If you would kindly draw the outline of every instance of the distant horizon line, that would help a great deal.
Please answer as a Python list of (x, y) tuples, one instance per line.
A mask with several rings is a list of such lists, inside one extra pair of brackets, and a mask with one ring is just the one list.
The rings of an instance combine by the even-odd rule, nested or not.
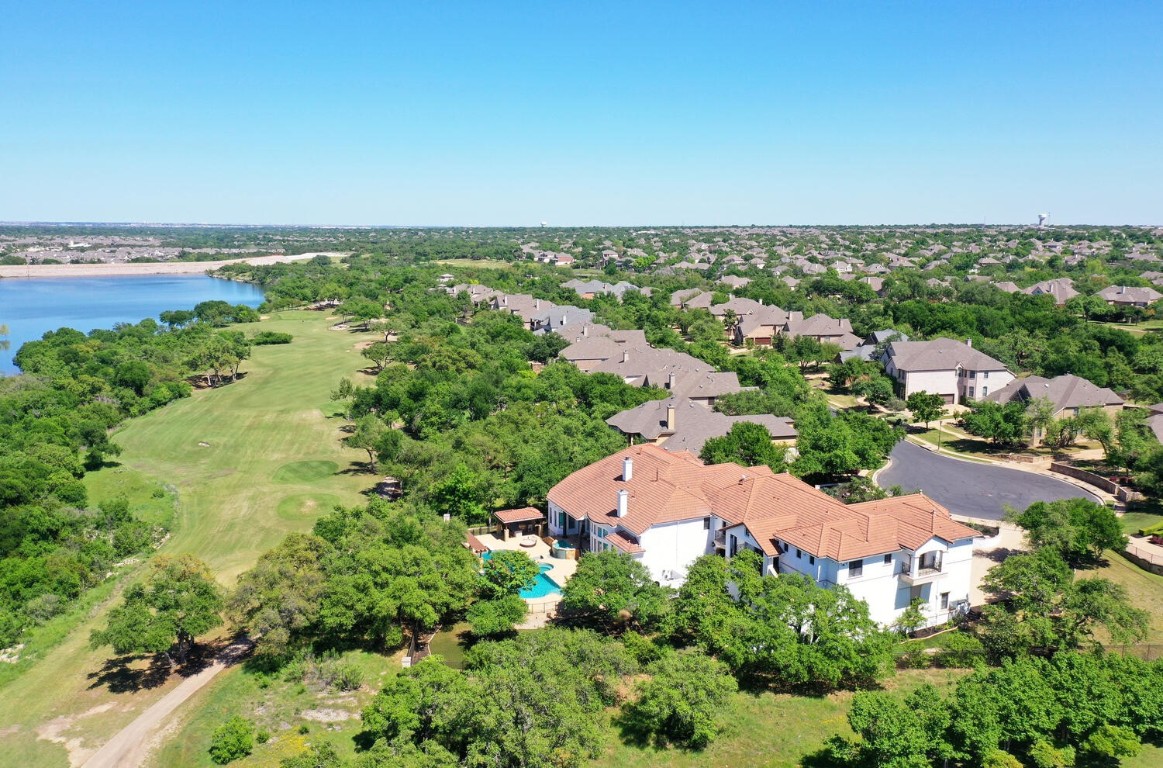
[(129, 221), (51, 221), (30, 220), (26, 221), (0, 221), (0, 227), (27, 226), (56, 227), (148, 227), (171, 228), (251, 228), (350, 229), (585, 229), (644, 229), (648, 228), (679, 229), (807, 228), (824, 228), (833, 227), (856, 228), (1025, 228), (1043, 229), (1097, 227), (1152, 229), (1163, 227), (1163, 224), (1097, 223), (1051, 224), (1040, 226), (1036, 223), (937, 222), (921, 223), (888, 223), (866, 224), (822, 223), (777, 224), (773, 223), (729, 224), (704, 223), (700, 224), (573, 224), (551, 225), (546, 223), (528, 224), (324, 224), (254, 223), (164, 222)]

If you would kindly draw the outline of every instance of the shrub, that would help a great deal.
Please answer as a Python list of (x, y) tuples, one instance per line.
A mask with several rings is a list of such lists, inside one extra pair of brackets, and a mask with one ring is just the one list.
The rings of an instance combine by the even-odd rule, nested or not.
[(254, 735), (254, 727), (250, 722), (240, 716), (236, 716), (231, 718), (213, 732), (209, 749), (210, 758), (215, 764), (224, 765), (248, 755), (253, 751)]
[(528, 609), (526, 602), (517, 595), (507, 595), (496, 599), (477, 602), (467, 610), (466, 618), (472, 627), (473, 634), (479, 637), (495, 637), (512, 633), (516, 624), (524, 620)]
[(252, 340), (252, 344), (256, 346), (267, 345), (271, 345), (290, 344), (293, 338), (293, 334), (269, 331), (263, 331), (255, 335)]
[(728, 697), (737, 690), (737, 683), (729, 673), (726, 665), (696, 650), (689, 649), (665, 656), (649, 668), (651, 679), (639, 685), (639, 699), (625, 709), (623, 721), (627, 729), (653, 738), (659, 744), (671, 743), (691, 749), (702, 749), (711, 742), (719, 730), (716, 719)]
[(942, 639), (942, 647), (935, 659), (938, 666), (946, 668), (966, 668), (975, 666), (979, 661), (984, 661), (985, 655), (984, 647), (978, 638), (963, 631), (957, 631), (949, 634)]

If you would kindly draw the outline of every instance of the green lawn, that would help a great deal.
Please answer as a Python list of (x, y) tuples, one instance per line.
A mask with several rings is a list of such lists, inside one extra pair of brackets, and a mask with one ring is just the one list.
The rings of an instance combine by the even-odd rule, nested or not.
[[(818, 751), (828, 737), (834, 734), (853, 736), (846, 719), (852, 695), (849, 691), (819, 697), (740, 693), (733, 696), (720, 717), (725, 730), (705, 751), (699, 752), (633, 746), (616, 740), (596, 765), (606, 768), (716, 768), (720, 766), (745, 766), (757, 768), (792, 768), (800, 765), (803, 758)], [(966, 670), (904, 670), (886, 682), (886, 687), (904, 695), (925, 682), (931, 682), (947, 693)]]
[[(252, 756), (230, 764), (239, 768), (260, 766), (276, 768), (282, 759), (298, 754), (310, 744), (325, 740), (334, 744), (341, 754), (349, 757), (355, 754), (354, 736), (361, 730), (360, 711), (387, 680), (401, 669), (402, 651), (389, 657), (353, 650), (342, 658), (362, 671), (363, 687), (352, 692), (318, 690), (301, 682), (254, 674), (240, 667), (226, 671), (189, 701), (181, 711), (181, 720), (162, 748), (155, 753), (148, 764), (156, 767), (214, 768), (208, 754), (212, 732), (231, 716), (240, 714), (271, 736), (266, 744), (256, 745)], [(299, 732), (305, 726), (308, 733)]]
[[(344, 449), (338, 442), (342, 421), (328, 395), (342, 376), (355, 377), (365, 362), (353, 346), (371, 335), (332, 331), (326, 319), (315, 312), (286, 312), (261, 323), (260, 329), (294, 334), (293, 344), (257, 347), (242, 368), (247, 377), (232, 385), (208, 390), (127, 423), (113, 438), (123, 449), (118, 465), (90, 474), (86, 479), (93, 501), (124, 492), (148, 519), (163, 521), (172, 514), (172, 535), (161, 551), (169, 553), (190, 552), (207, 561), (225, 586), (233, 585), (238, 574), (250, 567), (261, 553), (277, 544), (288, 532), (309, 529), (317, 515), (336, 503), (363, 504), (361, 493), (373, 480), (359, 470), (364, 452)], [(0, 676), (0, 754), (20, 755), (22, 767), (68, 766), (64, 741), (82, 750), (103, 742), (178, 683), (174, 678), (157, 687), (111, 693), (109, 679), (100, 677), (109, 649), (89, 650), (87, 639), (128, 579), (141, 570), (129, 566), (125, 577), (93, 591), (74, 611), (37, 632), (29, 646), (33, 662)]]

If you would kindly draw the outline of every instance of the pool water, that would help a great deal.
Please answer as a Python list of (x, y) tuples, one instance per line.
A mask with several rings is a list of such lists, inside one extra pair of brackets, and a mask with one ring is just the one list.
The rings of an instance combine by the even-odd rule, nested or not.
[[(554, 568), (549, 564), (541, 564), (539, 573), (532, 585), (519, 591), (518, 595), (524, 599), (541, 598), (554, 595), (561, 595), (561, 588), (545, 574)], [(492, 551), (487, 551), (481, 554), (482, 560), (491, 560)]]

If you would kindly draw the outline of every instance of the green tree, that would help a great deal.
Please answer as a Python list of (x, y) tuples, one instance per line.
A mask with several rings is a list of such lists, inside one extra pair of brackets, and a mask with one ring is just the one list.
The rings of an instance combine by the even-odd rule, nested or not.
[(1023, 442), (1028, 431), (1028, 420), (1024, 405), (1017, 401), (1001, 404), (990, 401), (975, 401), (969, 404), (970, 411), (963, 414), (961, 418), (962, 423), (967, 432), (985, 438), (996, 445), (1017, 445)]
[(1046, 547), (1053, 549), (1065, 560), (1075, 566), (1097, 560), (1105, 549), (1122, 550), (1128, 543), (1118, 518), (1113, 511), (1103, 505), (1083, 499), (1067, 499), (1050, 502), (1036, 502), (1021, 513), (1009, 512), (1006, 519), (1015, 523), (1026, 531), (1030, 542), (1035, 548)]
[[(222, 624), (220, 612), (224, 606), (222, 595), (206, 564), (189, 554), (174, 556), (160, 555), (155, 558), (146, 581), (127, 588), (123, 603), (110, 611), (107, 628), (91, 633), (92, 647), (111, 645), (116, 653), (165, 653), (168, 659), (184, 662), (195, 645), (196, 637)], [(170, 651), (176, 642), (176, 655), (171, 657)]]
[(356, 422), (354, 430), (351, 434), (344, 438), (344, 443), (348, 446), (366, 451), (368, 456), (368, 466), (370, 471), (375, 471), (376, 459), (376, 452), (382, 439), (389, 430), (388, 426), (376, 415), (370, 413), (363, 416)]
[(981, 636), (986, 649), (996, 658), (1031, 653), (1050, 654), (1089, 645), (1100, 645), (1095, 633), (1100, 630), (1115, 643), (1128, 643), (1143, 639), (1148, 625), (1148, 613), (1132, 606), (1122, 585), (1100, 578), (1075, 579), (1071, 568), (1053, 548), (1045, 547), (1028, 554), (1013, 555), (989, 571), (982, 583), (982, 590), (994, 600), (983, 609)]
[(690, 749), (704, 749), (714, 738), (720, 729), (717, 720), (729, 696), (737, 691), (737, 684), (725, 665), (695, 649), (689, 649), (665, 655), (646, 670), (651, 677), (637, 687), (638, 699), (624, 708), (622, 718), (623, 727), (638, 735), (651, 735), (660, 744), (671, 743)]
[(466, 614), (466, 619), (472, 627), (473, 634), (479, 638), (493, 638), (511, 634), (517, 625), (524, 620), (528, 612), (528, 604), (519, 595), (508, 594), (493, 599), (478, 601), (469, 608)]
[(387, 363), (392, 359), (393, 351), (391, 345), (387, 343), (377, 341), (367, 346), (361, 351), (361, 355), (373, 363), (376, 367), (376, 372), (382, 372)]
[(906, 406), (912, 415), (913, 423), (924, 423), (926, 431), (930, 422), (945, 418), (948, 414), (944, 407), (945, 403), (944, 398), (940, 395), (921, 391), (910, 394), (906, 400)]
[(709, 464), (717, 464), (734, 462), (746, 467), (764, 465), (769, 467), (775, 472), (782, 472), (786, 470), (785, 456), (787, 447), (773, 444), (771, 435), (764, 425), (742, 421), (732, 425), (727, 435), (707, 440), (700, 453), (700, 459)]
[(671, 591), (654, 583), (651, 574), (641, 562), (625, 554), (612, 550), (589, 554), (579, 560), (576, 572), (563, 589), (561, 608), (583, 621), (608, 631), (614, 631), (625, 628), (637, 628), (648, 631), (658, 627), (668, 612)]
[(291, 533), (278, 546), (262, 555), (254, 567), (240, 576), (238, 586), (229, 599), (229, 613), (236, 625), (247, 630), (256, 643), (256, 655), (274, 660), (286, 658), (292, 652), (303, 647), (312, 639), (319, 616), (319, 603), (324, 593), (326, 575), (323, 561), (334, 551), (328, 542), (314, 535)]
[(484, 561), (483, 574), (486, 584), (485, 592), (495, 597), (513, 595), (533, 584), (540, 572), (540, 565), (521, 550), (495, 550), (489, 554), (489, 559)]
[(253, 751), (254, 735), (254, 725), (247, 720), (239, 716), (233, 716), (213, 732), (209, 749), (210, 758), (215, 764), (224, 765), (247, 756)]

